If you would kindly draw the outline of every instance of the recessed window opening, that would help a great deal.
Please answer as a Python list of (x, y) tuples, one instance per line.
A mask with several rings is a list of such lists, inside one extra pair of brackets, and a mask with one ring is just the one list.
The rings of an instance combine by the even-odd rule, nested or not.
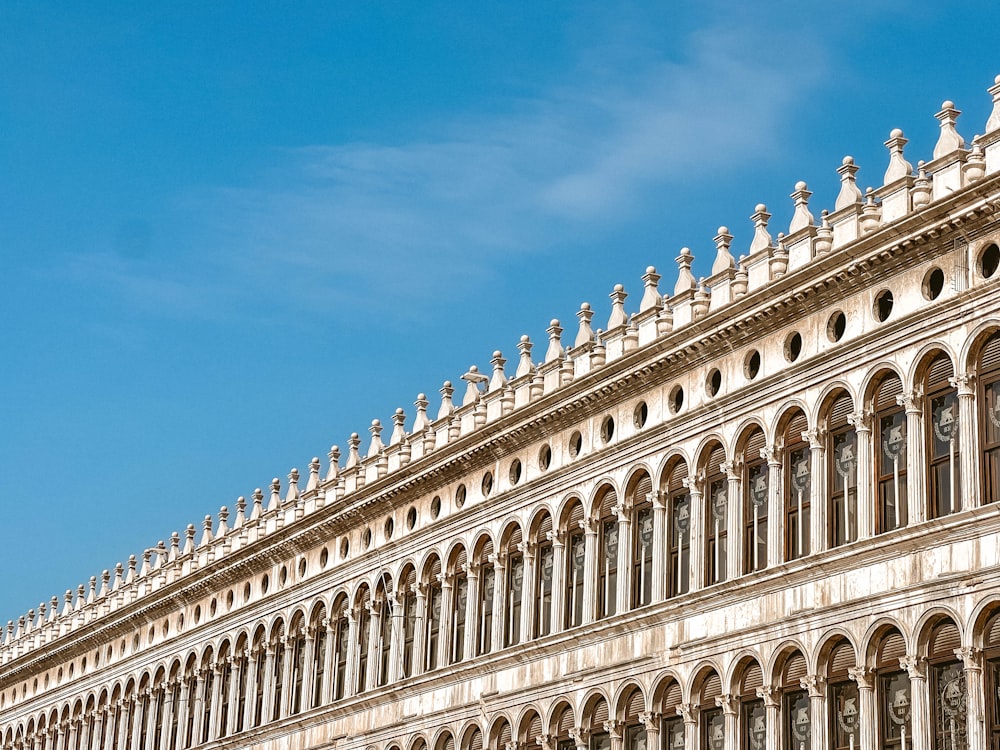
[(894, 302), (891, 290), (884, 290), (877, 295), (875, 301), (873, 311), (874, 316), (879, 322), (883, 322), (888, 319), (892, 311)]
[(994, 242), (985, 248), (980, 255), (979, 270), (983, 278), (992, 278), (1000, 267), (1000, 249)]
[(925, 275), (922, 287), (922, 291), (926, 300), (934, 300), (940, 295), (944, 288), (945, 278), (943, 271), (939, 267), (934, 267)]
[(830, 318), (827, 325), (827, 336), (831, 342), (836, 342), (840, 341), (846, 331), (846, 315), (841, 311), (836, 311)]
[(744, 365), (744, 371), (748, 380), (753, 380), (759, 374), (761, 365), (761, 356), (759, 350), (753, 350), (746, 359)]
[(785, 344), (785, 358), (790, 362), (795, 362), (800, 356), (802, 348), (802, 338), (799, 332), (794, 332), (787, 337)]
[(706, 392), (708, 395), (713, 397), (718, 394), (721, 388), (722, 380), (721, 372), (717, 368), (713, 368), (709, 373), (706, 382)]

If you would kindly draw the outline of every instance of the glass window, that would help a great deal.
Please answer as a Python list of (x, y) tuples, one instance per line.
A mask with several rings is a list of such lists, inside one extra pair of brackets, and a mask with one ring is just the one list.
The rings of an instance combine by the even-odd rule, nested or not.
[(857, 540), (857, 433), (848, 420), (852, 405), (850, 397), (845, 395), (837, 399), (832, 406), (828, 423), (828, 441), (827, 482), (829, 503), (828, 520), (828, 541), (831, 548)]
[(403, 677), (410, 677), (413, 672), (414, 646), (415, 645), (416, 623), (417, 595), (412, 586), (407, 586), (404, 591), (403, 598), (403, 660), (402, 669)]
[(438, 656), (441, 618), (442, 596), (441, 582), (435, 580), (427, 585), (427, 618), (425, 638), (425, 648), (424, 671), (434, 670), (438, 664)]
[(911, 720), (911, 704), (910, 681), (908, 675), (904, 670), (880, 672), (878, 679), (880, 702), (881, 747), (890, 750), (900, 749), (911, 746), (912, 741)]
[(688, 592), (690, 579), (689, 563), (690, 559), (690, 500), (688, 491), (684, 487), (670, 491), (668, 496), (669, 540), (669, 553), (668, 596), (674, 596)]
[(632, 607), (643, 606), (651, 602), (652, 584), (653, 549), (653, 512), (651, 504), (645, 503), (634, 508), (633, 538)]
[(379, 643), (377, 684), (381, 686), (387, 684), (389, 679), (390, 655), (392, 636), (393, 609), (391, 599), (383, 593), (383, 597), (379, 604)]
[(798, 559), (810, 553), (810, 495), (811, 485), (810, 446), (801, 436), (807, 424), (803, 415), (793, 420), (785, 436), (784, 465), (784, 480), (785, 560)]
[(901, 385), (897, 376), (890, 376), (880, 385), (876, 401), (875, 442), (877, 489), (877, 533), (883, 533), (905, 525), (906, 501), (906, 446), (907, 436), (905, 410), (895, 402), (896, 396), (901, 393)]
[(724, 715), (721, 708), (713, 708), (701, 711), (702, 725), (702, 746), (704, 750), (723, 750), (725, 746), (725, 728)]
[(452, 616), (452, 645), (451, 658), (452, 662), (460, 662), (464, 657), (464, 646), (466, 627), (466, 618), (468, 602), (468, 580), (465, 572), (459, 572), (455, 577), (453, 590), (454, 594), (454, 602)]
[(743, 746), (743, 750), (764, 750), (766, 741), (766, 710), (762, 699), (741, 701)]
[(573, 627), (582, 624), (583, 614), (583, 598), (585, 567), (585, 534), (581, 529), (577, 528), (570, 531), (566, 548), (567, 561), (566, 565), (565, 620), (567, 627)]
[(979, 431), (982, 448), (981, 463), (984, 502), (995, 502), (1000, 499), (1000, 335), (994, 335), (986, 343), (980, 356), (979, 367), (980, 396), (979, 413), (980, 426)]
[(761, 450), (764, 446), (764, 434), (758, 430), (748, 441), (744, 453), (746, 457), (744, 491), (744, 553), (743, 568), (746, 573), (763, 569), (767, 564), (768, 508), (768, 468), (766, 460), (761, 454)]
[(682, 718), (677, 716), (662, 719), (661, 732), (661, 743), (663, 750), (684, 750), (685, 746), (685, 726)]
[(614, 494), (610, 493), (605, 497), (603, 513), (599, 523), (598, 587), (597, 594), (597, 605), (598, 618), (614, 615), (616, 610), (619, 526), (617, 517), (613, 510), (615, 499)]
[(485, 654), (491, 652), (492, 644), (493, 610), (495, 579), (495, 572), (493, 564), (489, 561), (485, 552), (480, 558), (479, 605), (478, 631), (477, 645), (479, 654)]
[(369, 630), (371, 623), (371, 614), (368, 607), (368, 601), (366, 600), (359, 605), (356, 617), (357, 633), (357, 656), (356, 671), (355, 692), (360, 693), (366, 690), (368, 669), (369, 639)]
[(508, 556), (507, 575), (507, 607), (505, 625), (505, 646), (517, 645), (520, 641), (520, 628), (523, 594), (524, 572), (524, 558), (520, 552), (513, 552)]
[(938, 356), (929, 366), (925, 388), (925, 423), (930, 429), (925, 429), (928, 453), (927, 457), (929, 517), (941, 517), (960, 510), (959, 439), (959, 414), (957, 392), (949, 383), (953, 370), (950, 360), (944, 356)]
[(792, 691), (784, 693), (783, 697), (785, 725), (784, 729), (785, 745), (786, 750), (809, 750), (811, 738), (810, 711), (810, 700), (807, 691)]
[(552, 543), (546, 539), (538, 543), (537, 552), (537, 582), (536, 586), (537, 598), (535, 610), (535, 632), (537, 636), (544, 636), (551, 633), (554, 551)]

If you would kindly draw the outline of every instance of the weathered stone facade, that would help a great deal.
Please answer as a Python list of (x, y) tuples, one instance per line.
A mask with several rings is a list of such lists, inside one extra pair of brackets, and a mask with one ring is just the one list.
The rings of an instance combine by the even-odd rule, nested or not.
[(421, 394), (411, 428), (399, 409), (387, 440), (376, 421), (364, 456), (354, 434), (343, 466), (334, 447), (326, 472), (314, 458), (302, 492), (295, 469), (289, 479), (186, 532), (8, 624), (0, 645), (0, 748), (23, 750), (179, 750), (196, 746), (244, 748), (643, 750), (647, 747), (839, 750), (843, 748), (1000, 748), (1000, 338), (1000, 77), (986, 133), (967, 146), (956, 130), (957, 109), (946, 101), (934, 157), (914, 170), (903, 156), (905, 137), (893, 130), (883, 187), (861, 194), (849, 156), (839, 170), (842, 186), (834, 210), (813, 218), (806, 184), (797, 184), (789, 232), (771, 238), (766, 207), (757, 206), (747, 255), (735, 260), (728, 230), (720, 228), (712, 276), (696, 282), (689, 250), (681, 250), (673, 295), (660, 295), (656, 270), (648, 268), (637, 312), (626, 314), (624, 288), (615, 287), (605, 330), (592, 329), (593, 309), (582, 305), (572, 347), (553, 320), (545, 356), (536, 360), (525, 336), (513, 374), (497, 351), (489, 375), (470, 370), (460, 405), (446, 382), (436, 418)]

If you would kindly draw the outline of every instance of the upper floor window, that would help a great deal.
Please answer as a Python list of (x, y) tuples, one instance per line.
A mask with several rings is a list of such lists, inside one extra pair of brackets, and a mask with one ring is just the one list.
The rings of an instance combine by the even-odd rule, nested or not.
[(652, 483), (648, 476), (643, 475), (635, 484), (630, 493), (632, 505), (632, 582), (631, 607), (643, 606), (650, 603), (652, 599), (653, 537), (653, 509), (650, 497), (652, 490)]
[(413, 674), (415, 641), (417, 626), (417, 596), (415, 568), (408, 566), (400, 577), (398, 586), (399, 598), (402, 609), (402, 662), (401, 669), (403, 677), (409, 677)]
[(743, 571), (750, 572), (762, 569), (767, 566), (768, 511), (769, 479), (767, 462), (763, 452), (766, 444), (763, 432), (758, 428), (747, 438), (744, 448), (743, 486), (744, 550)]
[(478, 611), (477, 626), (478, 630), (476, 644), (478, 654), (485, 654), (490, 652), (492, 648), (492, 637), (495, 588), (495, 573), (494, 564), (490, 560), (492, 553), (492, 544), (486, 541), (477, 558), (479, 579), (478, 584)]
[(355, 665), (355, 678), (354, 689), (356, 694), (364, 691), (367, 687), (369, 644), (369, 630), (371, 626), (370, 591), (364, 589), (358, 599), (358, 603), (355, 611), (357, 655)]
[(857, 539), (857, 452), (858, 444), (856, 430), (849, 420), (853, 407), (850, 395), (843, 392), (831, 405), (827, 421), (828, 542), (832, 548)]
[(978, 364), (980, 405), (979, 406), (979, 430), (981, 446), (981, 464), (983, 501), (989, 503), (1000, 500), (1000, 334), (995, 334), (988, 339), (981, 351)]
[(454, 561), (453, 584), (453, 600), (451, 616), (451, 648), (450, 659), (452, 663), (461, 661), (465, 657), (464, 649), (468, 600), (468, 578), (466, 570), (467, 565), (466, 554), (464, 548), (458, 552), (458, 558)]
[(788, 750), (810, 750), (812, 737), (811, 732), (810, 699), (808, 692), (801, 688), (801, 680), (807, 673), (806, 661), (800, 652), (795, 652), (788, 658), (782, 671), (782, 695), (784, 747)]
[(424, 671), (434, 670), (438, 665), (440, 645), (440, 634), (442, 611), (442, 598), (441, 567), (440, 560), (435, 559), (430, 569), (426, 586), (426, 617), (424, 639)]
[(606, 489), (600, 502), (600, 514), (598, 526), (597, 615), (599, 619), (616, 614), (616, 600), (618, 581), (618, 562), (619, 524), (616, 511), (617, 497), (613, 490)]
[(901, 380), (894, 374), (889, 374), (879, 383), (875, 396), (875, 468), (877, 486), (876, 533), (884, 533), (906, 524), (906, 487), (907, 489), (906, 452), (907, 430), (904, 408), (896, 401), (902, 394)]
[(586, 550), (585, 533), (582, 527), (584, 516), (583, 507), (579, 501), (575, 501), (571, 509), (567, 512), (565, 560), (565, 585), (564, 598), (565, 606), (564, 621), (567, 628), (583, 624), (583, 600)]
[(953, 375), (953, 369), (950, 359), (942, 354), (935, 358), (928, 368), (924, 390), (924, 418), (926, 426), (929, 518), (940, 517), (960, 510), (959, 439), (959, 413), (957, 391), (949, 382)]
[(709, 455), (705, 472), (706, 476), (703, 493), (705, 540), (705, 577), (706, 585), (726, 580), (728, 541), (727, 525), (728, 505), (728, 481), (723, 469), (725, 458), (724, 449), (718, 445)]
[(518, 644), (521, 639), (521, 620), (523, 603), (525, 567), (521, 532), (519, 528), (510, 535), (505, 546), (507, 562), (506, 569), (506, 613), (504, 633), (504, 646), (510, 646)]
[(392, 634), (393, 612), (393, 603), (392, 598), (385, 588), (381, 587), (374, 607), (378, 617), (379, 628), (378, 633), (378, 644), (376, 684), (381, 687), (389, 682)]
[(668, 549), (667, 595), (671, 597), (688, 592), (690, 582), (690, 496), (684, 481), (688, 478), (687, 465), (682, 461), (677, 461), (667, 476), (666, 485), (666, 503), (667, 521), (669, 526), (667, 535)]
[(957, 628), (953, 622), (946, 620), (933, 628), (929, 645), (927, 675), (930, 698), (931, 728), (934, 740), (934, 748), (968, 748), (967, 725), (967, 681), (963, 663), (956, 655), (956, 650), (961, 648), (961, 640)]
[(876, 699), (878, 703), (878, 718), (879, 736), (877, 746), (889, 750), (904, 750), (912, 746), (911, 710), (912, 704), (909, 673), (900, 666), (900, 659), (906, 655), (904, 642), (900, 633), (892, 629), (882, 638), (877, 650), (876, 667)]
[(552, 539), (552, 519), (546, 512), (543, 519), (539, 522), (534, 534), (536, 542), (535, 553), (536, 566), (534, 621), (534, 633), (536, 637), (548, 635), (552, 628), (552, 616), (554, 556), (554, 549)]
[(785, 537), (785, 560), (798, 559), (810, 553), (810, 500), (811, 482), (810, 447), (804, 434), (808, 426), (805, 415), (800, 411), (790, 421), (784, 433), (783, 477)]

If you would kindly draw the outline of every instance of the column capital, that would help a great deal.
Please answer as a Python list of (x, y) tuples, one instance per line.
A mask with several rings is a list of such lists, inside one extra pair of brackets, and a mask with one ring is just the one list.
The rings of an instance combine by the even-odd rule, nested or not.
[(639, 721), (646, 727), (647, 731), (659, 731), (659, 724), (662, 714), (658, 712), (644, 712), (639, 714)]
[(693, 703), (683, 703), (677, 705), (675, 710), (679, 716), (681, 716), (686, 725), (696, 724), (698, 720), (700, 709), (699, 704)]
[(783, 444), (778, 442), (763, 446), (760, 450), (760, 457), (766, 461), (769, 467), (774, 466), (780, 466), (784, 448)]
[(821, 427), (803, 431), (801, 434), (803, 439), (809, 443), (810, 451), (825, 451), (827, 431)]
[(859, 690), (874, 690), (874, 670), (866, 666), (861, 666), (848, 669), (848, 674), (851, 680), (857, 683)]
[(896, 398), (897, 405), (902, 406), (907, 414), (919, 414), (922, 407), (922, 394), (915, 390), (898, 395)]
[(724, 714), (734, 716), (738, 714), (739, 708), (739, 701), (738, 697), (731, 694), (723, 694), (715, 698), (716, 706), (723, 709)]
[(976, 376), (972, 371), (967, 373), (957, 374), (953, 377), (949, 378), (949, 384), (956, 389), (959, 396), (964, 396), (971, 397), (975, 396)]
[(803, 689), (807, 690), (810, 698), (818, 698), (825, 697), (826, 693), (826, 680), (823, 676), (812, 674), (804, 677), (800, 679), (800, 685)]
[(590, 734), (589, 730), (582, 727), (574, 727), (568, 732), (578, 747), (587, 747), (589, 743)]
[(684, 487), (692, 494), (702, 494), (702, 489), (706, 479), (706, 474), (704, 469), (699, 469), (681, 480)]
[(862, 409), (847, 416), (847, 421), (859, 432), (867, 432), (871, 430), (871, 422), (873, 415), (871, 410)]
[(756, 695), (764, 701), (765, 706), (775, 708), (780, 705), (781, 690), (775, 686), (766, 685), (756, 688)]
[(978, 671), (982, 669), (982, 650), (975, 647), (963, 647), (954, 650), (954, 654), (962, 661), (965, 671)]
[(608, 732), (612, 739), (621, 739), (624, 726), (623, 722), (616, 720), (610, 720), (603, 722), (603, 727), (606, 732)]
[(927, 663), (925, 658), (915, 655), (909, 654), (899, 659), (899, 663), (901, 668), (906, 670), (911, 680), (922, 680), (926, 679), (926, 669)]

